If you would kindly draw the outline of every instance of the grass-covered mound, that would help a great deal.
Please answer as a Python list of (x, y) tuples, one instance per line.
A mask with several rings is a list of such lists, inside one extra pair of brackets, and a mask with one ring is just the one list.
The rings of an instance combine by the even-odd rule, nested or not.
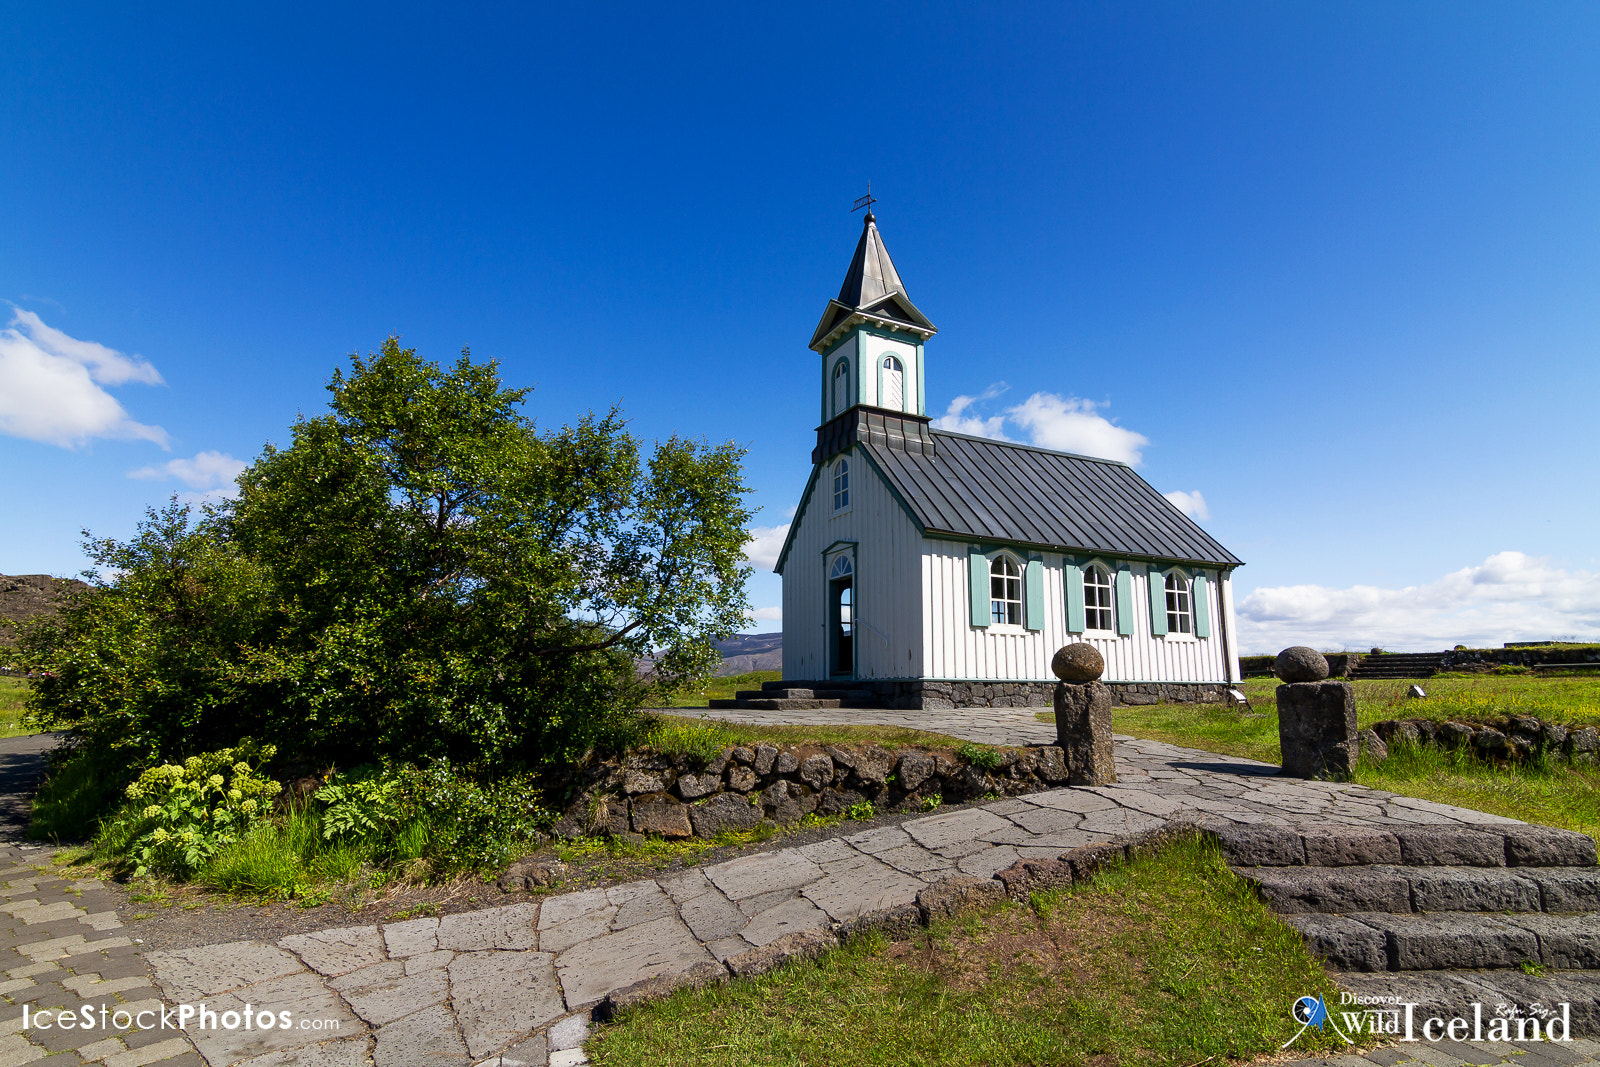
[[(1037, 895), (1028, 906), (1009, 905), (937, 924), (904, 943), (869, 934), (815, 961), (794, 963), (764, 977), (680, 993), (626, 1013), (585, 1047), (591, 1062), (607, 1067), (647, 1063), (708, 1067), (802, 1063), (846, 1067), (936, 1063), (950, 1067), (1187, 1065), (1274, 1052), (1300, 1028), (1289, 1017), (1290, 1004), (1301, 995), (1336, 996), (1330, 980), (1294, 931), (1278, 921), (1226, 867), (1213, 845), (1189, 839), (1069, 890)], [(1295, 1045), (1296, 1050), (1331, 1049), (1337, 1038), (1309, 1030)]]

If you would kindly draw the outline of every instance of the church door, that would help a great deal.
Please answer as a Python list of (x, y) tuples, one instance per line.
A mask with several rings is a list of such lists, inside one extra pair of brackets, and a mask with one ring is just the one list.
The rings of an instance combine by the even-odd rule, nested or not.
[(830, 571), (829, 588), (830, 615), (829, 636), (830, 676), (849, 676), (854, 673), (853, 652), (853, 567), (849, 555), (841, 555), (835, 559)]

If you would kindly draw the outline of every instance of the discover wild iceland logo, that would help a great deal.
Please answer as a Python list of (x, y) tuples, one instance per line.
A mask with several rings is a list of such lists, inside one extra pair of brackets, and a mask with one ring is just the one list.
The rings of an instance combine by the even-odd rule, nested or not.
[(1570, 1041), (1570, 1004), (1563, 1002), (1550, 1008), (1534, 1002), (1523, 1009), (1514, 1004), (1498, 1003), (1487, 1013), (1482, 1003), (1472, 1004), (1472, 1017), (1418, 1017), (1418, 1004), (1401, 1001), (1398, 997), (1367, 996), (1341, 992), (1338, 1016), (1331, 1012), (1321, 996), (1303, 995), (1292, 1003), (1290, 1013), (1299, 1030), (1281, 1048), (1292, 1046), (1310, 1029), (1328, 1027), (1348, 1045), (1363, 1037), (1411, 1042), (1464, 1041)]

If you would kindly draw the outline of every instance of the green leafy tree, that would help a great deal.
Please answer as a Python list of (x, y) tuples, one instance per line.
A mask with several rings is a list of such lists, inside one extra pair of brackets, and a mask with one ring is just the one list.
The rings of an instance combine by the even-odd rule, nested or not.
[[(147, 763), (220, 746), (247, 734), (273, 742), (287, 758), (338, 763), (434, 758), (498, 768), (561, 761), (605, 738), (641, 700), (702, 678), (718, 660), (712, 643), (735, 632), (747, 612), (742, 450), (672, 438), (645, 456), (616, 410), (543, 432), (520, 411), (527, 391), (502, 388), (495, 363), (474, 363), (467, 353), (446, 370), (390, 340), (331, 379), (329, 413), (296, 422), (288, 448), (268, 447), (239, 480), (239, 497), (195, 516), (177, 504), (149, 515), (132, 542), (90, 541), (91, 556), (111, 573), (77, 603), (24, 635), (19, 659), (26, 668), (51, 674), (31, 697), (39, 722), (73, 728), (91, 745), (137, 745)], [(637, 680), (636, 663), (655, 661), (649, 680)]]

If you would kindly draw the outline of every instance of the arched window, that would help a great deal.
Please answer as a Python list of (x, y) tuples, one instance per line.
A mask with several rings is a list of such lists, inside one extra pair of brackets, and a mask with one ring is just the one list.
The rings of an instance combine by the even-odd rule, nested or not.
[(849, 364), (847, 360), (841, 359), (836, 365), (834, 370), (832, 387), (833, 395), (833, 415), (838, 415), (849, 407)]
[(1006, 554), (995, 556), (990, 565), (991, 615), (994, 624), (1022, 625), (1023, 620), (1023, 587), (1021, 570), (1016, 562)]
[(880, 406), (894, 410), (904, 410), (904, 377), (902, 363), (894, 356), (885, 356), (881, 365), (882, 370)]
[(848, 507), (850, 502), (849, 491), (849, 467), (847, 458), (840, 458), (834, 466), (833, 471), (833, 510), (838, 511)]
[(853, 565), (849, 554), (840, 554), (834, 561), (830, 570), (830, 579), (839, 579), (849, 577), (853, 574)]
[(1192, 632), (1192, 617), (1190, 591), (1188, 580), (1179, 572), (1172, 572), (1167, 575), (1165, 582), (1166, 607), (1168, 632), (1188, 634)]
[(1113, 606), (1114, 590), (1110, 574), (1100, 565), (1091, 565), (1084, 573), (1085, 625), (1087, 629), (1111, 631), (1114, 627)]

